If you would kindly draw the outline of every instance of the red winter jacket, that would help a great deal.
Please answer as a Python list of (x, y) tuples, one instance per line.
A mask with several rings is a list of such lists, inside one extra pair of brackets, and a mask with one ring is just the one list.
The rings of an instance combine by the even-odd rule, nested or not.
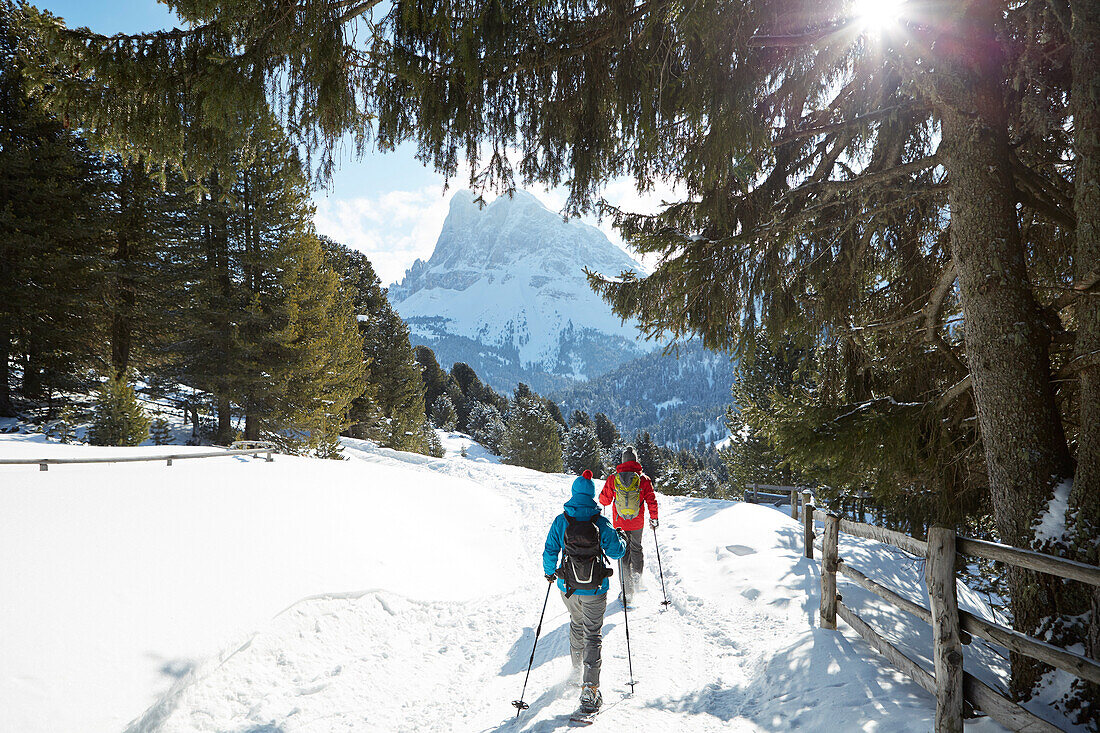
[(637, 515), (631, 519), (624, 519), (620, 517), (613, 503), (615, 498), (615, 477), (617, 473), (627, 472), (640, 474), (640, 500), (644, 505), (648, 505), (650, 518), (657, 519), (658, 509), (652, 483), (649, 477), (643, 473), (641, 465), (636, 461), (629, 461), (616, 466), (616, 472), (607, 477), (598, 499), (602, 505), (612, 504), (613, 512), (613, 527), (631, 531), (643, 528), (645, 509), (641, 506)]

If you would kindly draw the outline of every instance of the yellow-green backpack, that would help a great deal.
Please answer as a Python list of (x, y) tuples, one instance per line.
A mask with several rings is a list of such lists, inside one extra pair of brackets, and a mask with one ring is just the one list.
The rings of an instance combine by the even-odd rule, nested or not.
[(623, 519), (632, 519), (638, 515), (641, 509), (640, 490), (641, 474), (635, 474), (632, 482), (628, 485), (623, 484), (620, 475), (615, 473), (615, 506), (618, 516)]

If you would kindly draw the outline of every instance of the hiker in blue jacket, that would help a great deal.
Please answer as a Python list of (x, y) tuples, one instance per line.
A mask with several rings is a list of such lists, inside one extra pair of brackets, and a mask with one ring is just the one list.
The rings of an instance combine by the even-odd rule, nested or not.
[[(570, 615), (570, 650), (574, 670), (582, 672), (581, 708), (589, 712), (597, 711), (603, 700), (598, 688), (601, 663), (602, 629), (611, 572), (603, 557), (617, 560), (625, 554), (625, 546), (620, 536), (603, 515), (595, 500), (595, 489), (591, 471), (586, 471), (572, 483), (572, 496), (564, 505), (564, 512), (555, 518), (548, 533), (543, 554), (543, 566), (546, 579), (551, 582), (556, 578), (564, 603)], [(563, 562), (558, 566), (559, 553)]]

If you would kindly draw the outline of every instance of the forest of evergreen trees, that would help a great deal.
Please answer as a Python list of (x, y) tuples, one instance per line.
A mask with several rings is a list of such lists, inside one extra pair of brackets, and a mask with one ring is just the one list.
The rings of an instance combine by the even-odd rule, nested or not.
[(135, 382), (142, 398), (179, 411), (192, 421), (193, 439), (226, 444), (237, 438), (272, 440), (289, 449), (335, 454), (340, 433), (370, 438), (397, 449), (441, 451), (424, 418), (419, 373), (404, 324), (391, 308), (367, 258), (315, 234), (309, 186), (296, 152), (272, 117), (256, 121), (252, 134), (259, 143), (247, 158), (229, 160), (232, 178), (219, 171), (197, 181), (92, 152), (82, 136), (49, 113), (28, 86), (6, 25), (0, 27), (0, 250), (0, 416), (30, 415), (46, 422), (65, 413), (68, 422), (91, 419), (90, 439), (105, 444), (134, 444), (148, 438), (149, 423), (136, 407)]
[(618, 427), (605, 412), (597, 412), (594, 416), (583, 410), (573, 410), (567, 420), (555, 401), (536, 393), (526, 384), (520, 382), (511, 397), (502, 396), (483, 382), (468, 364), (457, 361), (448, 373), (439, 364), (433, 351), (428, 346), (418, 345), (413, 349), (422, 374), (426, 415), (436, 428), (463, 432), (508, 463), (547, 472), (566, 472), (579, 475), (587, 469), (597, 476), (606, 476), (620, 461), (621, 454), (626, 445), (633, 444), (645, 471), (652, 477), (658, 490), (670, 493), (720, 498), (729, 496), (726, 464), (712, 444), (677, 450), (658, 444), (647, 431), (637, 431), (632, 438), (622, 436)]

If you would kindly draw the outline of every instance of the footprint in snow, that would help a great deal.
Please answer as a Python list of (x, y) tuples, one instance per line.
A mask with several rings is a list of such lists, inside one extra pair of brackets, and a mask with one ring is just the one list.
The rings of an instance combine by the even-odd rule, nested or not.
[(736, 555), (741, 556), (755, 554), (756, 550), (747, 546), (735, 544), (726, 546), (726, 550)]

